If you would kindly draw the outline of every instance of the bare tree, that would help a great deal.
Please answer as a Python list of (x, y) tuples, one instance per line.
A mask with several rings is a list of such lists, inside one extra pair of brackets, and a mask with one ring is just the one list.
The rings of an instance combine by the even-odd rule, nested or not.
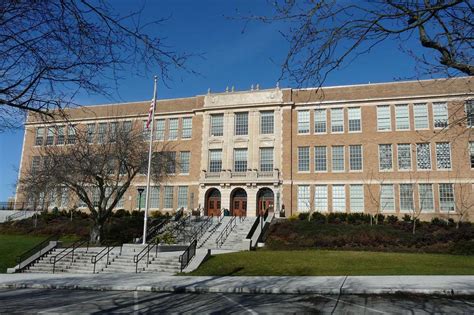
[(371, 169), (362, 180), (364, 184), (367, 188), (369, 199), (375, 207), (373, 211), (369, 212), (370, 218), (370, 224), (372, 225), (374, 220), (376, 225), (378, 224), (379, 214), (387, 207), (386, 203), (382, 202), (381, 197), (383, 184), (385, 180), (385, 176), (381, 173), (376, 176), (373, 169)]
[[(32, 197), (52, 195), (54, 201), (56, 190), (67, 189), (71, 195), (84, 204), (90, 212), (93, 220), (93, 224), (90, 235), (91, 242), (100, 243), (103, 239), (104, 227), (113, 210), (129, 187), (133, 179), (140, 173), (146, 173), (148, 154), (148, 145), (143, 140), (142, 131), (127, 124), (109, 123), (110, 128), (107, 136), (98, 137), (94, 143), (86, 130), (79, 129), (74, 133), (74, 137), (68, 137), (66, 143), (71, 145), (58, 145), (44, 146), (38, 149), (38, 153), (43, 163), (33, 163), (22, 175), (20, 182), (20, 191), (23, 195)], [(153, 151), (152, 168), (151, 172), (153, 181), (155, 185), (161, 182), (168, 172), (170, 167), (176, 166), (175, 155), (169, 153), (169, 146), (165, 144), (156, 144)]]
[(117, 14), (106, 1), (72, 0), (28, 1), (26, 0), (0, 1), (0, 131), (21, 125), (26, 111), (32, 111), (54, 118), (53, 110), (61, 109), (74, 104), (74, 98), (77, 93), (82, 92), (112, 96), (110, 82), (117, 83), (124, 69), (133, 69), (138, 74), (146, 74), (151, 69), (161, 71), (162, 78), (168, 78), (170, 68), (178, 68), (185, 69), (185, 62), (190, 55), (177, 53), (166, 46), (162, 38), (150, 34), (150, 30), (156, 30), (165, 19), (159, 19), (146, 23), (140, 18), (144, 8), (139, 6), (136, 11), (125, 15)]
[[(289, 49), (282, 66), (282, 76), (287, 76), (300, 85), (307, 84), (321, 85), (332, 71), (348, 65), (361, 55), (370, 53), (374, 48), (384, 42), (390, 41), (398, 43), (400, 49), (415, 59), (419, 71), (432, 75), (441, 73), (448, 76), (463, 75), (474, 75), (473, 54), (473, 15), (474, 9), (470, 0), (446, 0), (424, 1), (393, 0), (375, 1), (364, 0), (358, 1), (314, 0), (299, 1), (292, 0), (278, 0), (270, 2), (274, 9), (272, 14), (265, 16), (257, 16), (253, 15), (244, 17), (247, 22), (256, 20), (266, 23), (277, 22), (281, 24), (287, 23), (288, 27), (280, 31), (289, 44)], [(413, 37), (421, 49), (412, 50), (405, 44)]]

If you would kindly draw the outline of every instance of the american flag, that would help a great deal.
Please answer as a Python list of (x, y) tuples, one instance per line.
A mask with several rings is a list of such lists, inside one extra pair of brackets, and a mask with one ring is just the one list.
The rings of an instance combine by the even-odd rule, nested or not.
[(146, 128), (148, 129), (150, 124), (152, 120), (152, 116), (153, 110), (155, 103), (154, 99), (151, 103), (149, 110), (148, 119), (146, 124)]

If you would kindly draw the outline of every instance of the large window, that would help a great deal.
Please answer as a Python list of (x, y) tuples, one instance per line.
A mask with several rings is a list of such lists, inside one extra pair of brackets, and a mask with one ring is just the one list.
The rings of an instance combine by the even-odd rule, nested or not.
[(356, 107), (358, 108), (349, 108), (348, 111), (348, 116), (349, 130), (350, 132), (361, 131), (361, 111), (360, 107)]
[(299, 185), (298, 187), (297, 200), (298, 211), (301, 212), (308, 212), (310, 209), (310, 186), (308, 185)]
[(183, 151), (181, 152), (180, 153), (180, 173), (184, 174), (188, 174), (189, 173), (190, 157), (190, 152), (188, 151)]
[(165, 186), (164, 189), (164, 208), (171, 209), (173, 208), (173, 187), (171, 186)]
[(303, 172), (309, 172), (310, 168), (309, 169), (310, 158), (309, 147), (298, 147), (298, 171)]
[(421, 212), (426, 211), (434, 211), (433, 192), (432, 184), (419, 184), (418, 190), (419, 194), (420, 210)]
[(39, 146), (43, 145), (44, 137), (44, 127), (39, 127), (37, 128), (36, 128), (35, 145)]
[(396, 121), (396, 130), (409, 130), (410, 128), (409, 112), (409, 108), (408, 105), (403, 104), (405, 105), (396, 105), (395, 107)]
[(234, 120), (234, 126), (235, 124), (234, 133), (236, 135), (248, 135), (248, 112), (237, 112), (239, 113), (235, 113)]
[(470, 99), (472, 100), (467, 100), (465, 104), (465, 108), (467, 124), (468, 127), (474, 127), (474, 99)]
[(159, 119), (157, 120), (156, 121), (157, 124), (156, 129), (156, 140), (164, 140), (165, 136), (165, 120), (163, 119)]
[(446, 128), (448, 125), (448, 113), (447, 104), (445, 103), (433, 103), (433, 115), (434, 127), (437, 128)]
[(40, 169), (41, 156), (34, 156), (32, 157), (31, 168), (31, 172), (32, 174), (36, 174)]
[(182, 139), (188, 139), (192, 137), (192, 117), (184, 117), (182, 120)]
[(350, 208), (351, 212), (363, 212), (364, 210), (364, 192), (363, 185), (359, 184), (355, 184), (357, 185), (350, 185)]
[(99, 123), (98, 126), (97, 142), (100, 144), (105, 142), (107, 127), (107, 123)]
[(428, 143), (420, 143), (416, 145), (417, 153), (416, 151), (417, 157), (417, 168), (423, 170), (427, 170), (431, 169), (431, 163), (430, 144)]
[(400, 210), (403, 211), (411, 211), (414, 209), (413, 200), (413, 185), (411, 184), (401, 184), (399, 185), (400, 191)]
[(209, 150), (209, 172), (220, 172), (222, 169), (222, 150), (220, 149), (211, 149), (213, 150)]
[(57, 132), (56, 145), (63, 145), (65, 143), (65, 139), (64, 126), (60, 126), (57, 128)]
[(261, 112), (260, 113), (260, 134), (273, 134), (274, 132), (274, 112), (272, 111), (263, 111)]
[(314, 203), (315, 211), (324, 212), (328, 211), (328, 190), (327, 185), (317, 185), (315, 186), (315, 190)]
[(75, 144), (76, 142), (76, 130), (74, 125), (69, 125), (67, 128), (67, 144)]
[(413, 108), (414, 114), (414, 125), (415, 129), (427, 129), (429, 128), (428, 119), (428, 111), (427, 104), (423, 103), (417, 103), (419, 104), (414, 104)]
[(178, 136), (178, 118), (171, 118), (173, 119), (169, 119), (169, 127), (168, 140), (176, 140)]
[(123, 121), (123, 131), (128, 132), (130, 132), (132, 128), (132, 122), (130, 121)]
[(362, 145), (350, 145), (349, 148), (349, 155), (350, 169), (351, 171), (355, 171), (362, 170), (363, 166), (362, 157)]
[(327, 129), (327, 113), (326, 109), (318, 109), (314, 111), (314, 129), (315, 133), (326, 133)]
[(96, 124), (94, 123), (90, 123), (92, 124), (87, 124), (87, 128), (86, 139), (88, 143), (93, 143), (94, 141), (95, 132)]
[(315, 169), (316, 172), (327, 171), (327, 150), (326, 146), (316, 146), (314, 149)]
[(54, 127), (48, 127), (47, 130), (46, 143), (44, 144), (49, 145), (53, 145), (54, 141), (54, 136), (55, 132)]
[(382, 170), (391, 170), (392, 168), (392, 145), (390, 144), (380, 144), (379, 147), (379, 169)]
[(453, 211), (455, 210), (454, 197), (454, 193), (453, 184), (450, 184), (443, 183), (439, 184), (439, 195), (440, 211)]
[[(147, 126), (147, 121), (142, 121), (142, 139), (145, 141), (149, 141), (150, 137), (150, 132)], [(151, 126), (150, 124), (149, 128)]]
[(345, 167), (344, 164), (344, 146), (333, 146), (332, 149), (332, 171), (336, 172), (340, 171), (344, 171)]
[(178, 208), (180, 209), (182, 208), (187, 209), (188, 207), (188, 186), (179, 186), (178, 189)]
[(335, 133), (339, 133), (344, 132), (344, 115), (343, 108), (333, 108), (335, 109), (331, 109), (331, 132)]
[(270, 172), (273, 171), (273, 148), (260, 148), (260, 171), (266, 172)]
[(380, 210), (383, 211), (395, 211), (394, 194), (393, 185), (391, 184), (382, 184), (380, 187)]
[(450, 143), (436, 143), (436, 152), (437, 168), (440, 169), (450, 169), (451, 167), (451, 154)]
[(474, 168), (474, 142), (470, 142), (469, 145), (470, 156), (470, 160), (471, 168)]
[(175, 174), (176, 172), (176, 152), (174, 151), (167, 151), (169, 152), (165, 152), (166, 156), (166, 173), (169, 174)]
[(302, 110), (297, 112), (298, 126), (298, 133), (301, 134), (308, 134), (310, 130), (310, 115), (309, 110)]
[(383, 106), (377, 106), (377, 130), (382, 131), (392, 130), (391, 129), (391, 118), (390, 107), (389, 105), (385, 105)]
[(210, 116), (210, 120), (211, 128), (210, 127), (211, 136), (223, 136), (223, 123), (224, 115), (222, 114), (214, 114)]
[(234, 171), (237, 172), (246, 172), (247, 170), (247, 149), (245, 148), (241, 148), (237, 149), (234, 149)]
[(345, 212), (346, 208), (345, 199), (345, 186), (343, 185), (333, 185), (332, 188), (332, 201), (333, 211), (336, 212)]
[[(160, 192), (159, 187), (155, 186), (152, 186), (150, 192), (150, 208), (159, 208), (159, 202)], [(142, 198), (144, 199), (143, 195)], [(123, 203), (122, 206), (120, 207), (123, 207)]]
[(109, 125), (109, 141), (113, 143), (114, 142), (117, 140), (118, 124), (118, 122), (111, 122)]
[(398, 144), (397, 147), (398, 167), (399, 170), (410, 170), (411, 168), (411, 145), (409, 144)]

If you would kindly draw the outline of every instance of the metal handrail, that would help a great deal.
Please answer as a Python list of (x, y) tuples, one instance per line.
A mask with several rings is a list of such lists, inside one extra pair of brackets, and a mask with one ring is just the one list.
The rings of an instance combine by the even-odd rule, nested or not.
[(220, 247), (225, 241), (228, 236), (236, 225), (236, 218), (234, 215), (229, 222), (227, 224), (223, 230), (219, 235), (216, 240), (216, 243), (217, 247)]
[[(165, 219), (161, 219), (156, 225), (151, 225), (147, 230), (147, 235), (146, 240), (147, 242), (158, 234), (159, 234), (160, 230), (168, 223), (169, 223), (171, 219), (169, 218), (163, 218)], [(140, 244), (143, 240), (143, 237), (142, 235), (139, 239), (138, 237), (138, 241)]]
[(155, 256), (156, 258), (158, 248), (158, 244), (156, 243), (154, 244), (149, 244), (136, 255), (134, 255), (134, 260), (133, 260), (136, 266), (136, 273), (138, 273), (138, 264), (145, 256), (147, 257), (146, 262), (146, 267), (148, 267), (149, 261), (149, 253), (155, 246), (156, 250)]
[(32, 248), (24, 252), (18, 256), (16, 257), (16, 261), (19, 266), (20, 271), (21, 269), (26, 267), (26, 265), (22, 267), (21, 264), (24, 260), (30, 257), (35, 253), (39, 252), (40, 256), (45, 253), (40, 252), (52, 241), (57, 241), (59, 237), (58, 235), (53, 235), (44, 240), (40, 243), (36, 245)]
[[(51, 257), (49, 262), (53, 264), (53, 269), (52, 271), (54, 275), (55, 271), (55, 264), (60, 261), (68, 255), (72, 253), (71, 260), (71, 265), (74, 259), (74, 255), (75, 249), (87, 243), (87, 247), (86, 252), (88, 252), (89, 246), (89, 241), (88, 239), (86, 240), (80, 240), (75, 242), (70, 246), (66, 248), (62, 251), (56, 255)], [(61, 255), (62, 254), (61, 258), (56, 258)], [(69, 253), (65, 251), (70, 250)]]
[(195, 255), (196, 253), (197, 241), (195, 238), (191, 243), (186, 249), (179, 257), (180, 267), (180, 272), (182, 272), (184, 268), (186, 268), (191, 260)]
[(197, 241), (201, 238), (204, 233), (209, 227), (212, 223), (212, 217), (207, 217), (204, 221), (196, 230), (193, 235), (191, 239), (195, 239)]
[[(98, 262), (105, 257), (107, 257), (107, 260), (106, 265), (109, 265), (109, 256), (111, 251), (112, 251), (119, 246), (113, 246), (107, 245), (107, 246), (94, 256), (91, 257), (91, 262), (93, 265), (93, 273), (95, 273), (96, 267), (97, 262)], [(122, 252), (122, 246), (120, 246), (120, 252), (120, 255)]]

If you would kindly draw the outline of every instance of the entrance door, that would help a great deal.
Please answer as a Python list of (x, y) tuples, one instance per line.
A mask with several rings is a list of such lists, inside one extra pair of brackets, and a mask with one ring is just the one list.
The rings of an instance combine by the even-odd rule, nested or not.
[(221, 197), (220, 193), (217, 189), (213, 189), (207, 193), (207, 199), (206, 208), (207, 216), (219, 216), (221, 212)]
[(245, 191), (245, 190), (239, 188), (235, 190), (232, 194), (231, 211), (231, 215), (234, 216), (246, 216), (247, 208), (247, 195)]
[(257, 197), (257, 215), (264, 215), (264, 214), (267, 209), (270, 213), (274, 211), (274, 197), (273, 192), (271, 189), (267, 188), (263, 188), (258, 192)]

